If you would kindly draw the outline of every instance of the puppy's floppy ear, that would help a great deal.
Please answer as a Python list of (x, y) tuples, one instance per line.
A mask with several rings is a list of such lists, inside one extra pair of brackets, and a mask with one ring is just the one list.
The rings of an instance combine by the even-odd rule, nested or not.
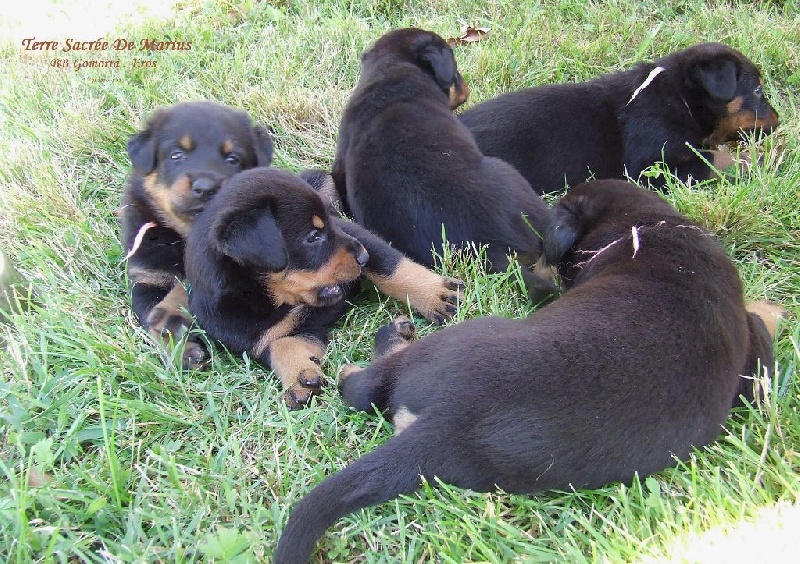
[(451, 49), (444, 44), (440, 44), (429, 37), (425, 37), (425, 39), (412, 44), (412, 48), (416, 54), (419, 66), (431, 73), (442, 90), (446, 91), (457, 81), (457, 69), (455, 59)]
[(151, 173), (155, 168), (157, 164), (157, 139), (155, 139), (155, 133), (167, 119), (169, 115), (168, 110), (158, 110), (149, 118), (144, 129), (131, 136), (127, 143), (127, 151), (132, 164), (137, 173), (144, 175)]
[(298, 173), (298, 176), (306, 182), (319, 194), (322, 199), (327, 211), (335, 215), (339, 215), (342, 204), (332, 175), (326, 171), (315, 169), (307, 169)]
[(156, 165), (156, 144), (150, 132), (146, 130), (135, 134), (130, 137), (127, 143), (127, 151), (134, 169), (141, 175), (146, 175), (153, 171)]
[(256, 154), (257, 166), (269, 166), (272, 160), (274, 147), (270, 132), (267, 128), (259, 124), (255, 124), (252, 129), (252, 143)]
[(582, 237), (586, 230), (588, 217), (589, 199), (584, 195), (573, 197), (564, 197), (553, 210), (552, 220), (544, 240), (544, 256), (547, 265), (557, 265), (570, 248)]
[(242, 212), (234, 209), (232, 213), (223, 214), (214, 222), (211, 232), (211, 241), (218, 251), (241, 264), (272, 272), (283, 270), (288, 264), (288, 257), (284, 240), (271, 211), (267, 206)]
[(692, 71), (693, 76), (708, 94), (712, 98), (718, 100), (727, 102), (733, 99), (735, 95), (738, 78), (738, 70), (734, 61), (729, 58), (716, 58), (711, 60), (702, 62), (695, 65)]

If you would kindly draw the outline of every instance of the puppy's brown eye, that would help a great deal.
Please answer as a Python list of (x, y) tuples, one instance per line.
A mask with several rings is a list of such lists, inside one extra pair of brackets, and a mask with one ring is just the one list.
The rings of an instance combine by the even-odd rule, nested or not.
[(179, 161), (184, 159), (185, 155), (183, 151), (179, 150), (175, 150), (170, 153), (170, 159), (174, 161)]
[(238, 156), (232, 153), (231, 153), (226, 156), (226, 162), (233, 165), (237, 165), (240, 164), (240, 160)]
[(763, 95), (763, 87), (760, 85), (754, 89), (753, 94), (756, 98), (761, 98)]
[(314, 229), (304, 238), (304, 243), (308, 244), (312, 244), (322, 240), (323, 235), (318, 229)]

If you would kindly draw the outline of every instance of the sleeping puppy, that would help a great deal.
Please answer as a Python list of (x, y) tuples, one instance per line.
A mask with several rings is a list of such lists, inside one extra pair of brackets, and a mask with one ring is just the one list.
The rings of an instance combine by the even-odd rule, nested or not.
[(429, 267), (433, 265), (433, 251), (441, 256), (443, 228), (448, 242), (461, 246), (471, 242), (488, 245), (487, 257), (493, 271), (506, 271), (509, 254), (516, 254), (521, 262), (526, 283), (535, 301), (552, 291), (552, 285), (528, 270), (542, 253), (540, 236), (548, 226), (548, 211), (544, 203), (533, 195), (528, 184), (513, 168), (500, 160), (483, 156), (469, 133), (452, 114), (452, 110), (467, 99), (468, 88), (459, 72), (451, 49), (442, 38), (431, 32), (411, 28), (393, 31), (381, 37), (361, 58), (362, 70), (358, 84), (348, 102), (341, 121), (332, 175), (346, 210), (355, 221), (374, 231), (414, 260)]
[[(460, 119), (471, 131), (481, 151), (504, 160), (516, 167), (539, 194), (562, 190), (591, 178), (637, 178), (644, 169), (662, 161), (681, 179), (706, 180), (717, 174), (690, 147), (695, 149), (717, 169), (722, 170), (734, 163), (729, 154), (708, 148), (739, 139), (742, 134), (757, 131), (768, 133), (779, 125), (778, 115), (764, 96), (762, 77), (754, 64), (738, 51), (718, 43), (705, 43), (676, 52), (653, 63), (642, 63), (630, 70), (604, 75), (584, 83), (541, 86), (508, 93), (482, 103), (462, 113)], [(662, 178), (651, 180), (655, 184), (664, 184)]]
[[(549, 489), (593, 488), (658, 471), (717, 437), (740, 388), (741, 375), (756, 365), (772, 367), (772, 338), (761, 317), (746, 310), (739, 275), (725, 251), (712, 236), (674, 210), (656, 194), (622, 181), (606, 180), (577, 186), (557, 205), (546, 245), (546, 258), (552, 264), (559, 263), (567, 289), (563, 296), (521, 321), (496, 317), (475, 318), (443, 329), (416, 341), (408, 320), (399, 320), (377, 334), (377, 358), (368, 368), (345, 367), (339, 379), (344, 403), (368, 412), (375, 406), (393, 420), (397, 436), (318, 485), (294, 508), (276, 550), (275, 561), (281, 564), (307, 562), (317, 540), (340, 516), (417, 490), (423, 476), (479, 491), (529, 493)], [(762, 303), (761, 315), (769, 317), (780, 308)]]
[(362, 272), (387, 294), (407, 302), (430, 320), (440, 323), (453, 315), (460, 296), (461, 282), (440, 276), (413, 262), (364, 228), (330, 214), (319, 194), (305, 181), (287, 172), (258, 167), (234, 176), (196, 219), (186, 243), (186, 275), (191, 287), (189, 308), (208, 335), (237, 353), (246, 351), (263, 364), (270, 366), (283, 383), (285, 403), (292, 409), (304, 406), (320, 389), (324, 377), (319, 365), (326, 348), (328, 328), (348, 310), (347, 299), (355, 295)]
[[(126, 254), (134, 313), (141, 324), (156, 340), (169, 344), (179, 339), (191, 326), (191, 319), (187, 312), (188, 298), (182, 281), (184, 276), (184, 241), (196, 216), (232, 174), (252, 167), (270, 165), (274, 147), (267, 131), (262, 125), (253, 124), (246, 113), (209, 101), (183, 103), (157, 110), (148, 120), (145, 127), (128, 140), (128, 153), (133, 166), (125, 190), (121, 212), (123, 244)], [(196, 369), (204, 361), (205, 353), (200, 343), (190, 339), (184, 346), (183, 366)]]

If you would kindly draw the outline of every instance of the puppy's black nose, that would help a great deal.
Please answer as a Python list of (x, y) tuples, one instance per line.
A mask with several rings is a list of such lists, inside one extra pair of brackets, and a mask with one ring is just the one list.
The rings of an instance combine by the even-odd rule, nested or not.
[(210, 199), (216, 192), (219, 188), (219, 183), (218, 183), (211, 179), (206, 177), (202, 177), (194, 180), (191, 186), (192, 193), (198, 198), (203, 201)]

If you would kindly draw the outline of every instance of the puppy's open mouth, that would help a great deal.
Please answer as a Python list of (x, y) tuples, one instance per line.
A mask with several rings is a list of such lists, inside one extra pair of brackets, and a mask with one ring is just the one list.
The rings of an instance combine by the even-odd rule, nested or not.
[(317, 299), (319, 306), (327, 306), (332, 305), (340, 301), (344, 295), (344, 290), (341, 284), (322, 287), (317, 292)]
[(203, 210), (206, 204), (194, 205), (182, 205), (178, 204), (173, 206), (173, 211), (175, 215), (184, 219), (188, 221), (193, 221), (199, 213), (200, 214)]

